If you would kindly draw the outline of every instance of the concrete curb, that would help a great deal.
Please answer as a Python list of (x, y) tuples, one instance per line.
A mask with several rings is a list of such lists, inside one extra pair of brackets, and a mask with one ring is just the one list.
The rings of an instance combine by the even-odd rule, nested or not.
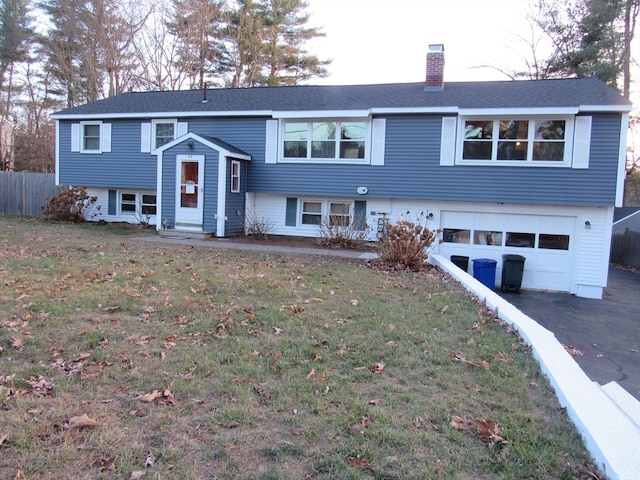
[(591, 381), (551, 332), (543, 327), (484, 285), (440, 255), (431, 255), (430, 261), (449, 273), (474, 295), (486, 303), (487, 307), (495, 311), (501, 320), (513, 326), (532, 348), (534, 356), (538, 361), (544, 374), (548, 377), (562, 407), (566, 407), (569, 416), (583, 437), (585, 444), (596, 462), (611, 480), (637, 480), (640, 476), (640, 428), (633, 422), (632, 417), (622, 409), (631, 408), (634, 412), (639, 408), (635, 399), (630, 400), (623, 395), (619, 398), (615, 382), (602, 387)]

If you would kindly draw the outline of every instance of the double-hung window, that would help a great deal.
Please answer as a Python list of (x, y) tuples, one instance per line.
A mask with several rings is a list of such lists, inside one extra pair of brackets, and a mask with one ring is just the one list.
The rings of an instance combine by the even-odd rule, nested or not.
[(231, 161), (231, 171), (230, 180), (231, 182), (230, 187), (231, 193), (240, 193), (240, 167), (241, 165), (239, 161)]
[(489, 119), (483, 118), (463, 118), (462, 163), (529, 164), (560, 165), (568, 165), (570, 161), (570, 149), (567, 144), (571, 140), (573, 124), (572, 120), (568, 118), (502, 118)]
[(81, 124), (82, 138), (82, 152), (99, 152), (101, 149), (101, 123), (94, 123), (86, 122)]
[(155, 194), (151, 194), (132, 192), (120, 192), (120, 213), (125, 214), (147, 216), (156, 215), (157, 209), (157, 197)]
[(176, 120), (155, 120), (152, 122), (153, 126), (153, 148), (156, 149), (174, 140), (176, 136)]
[(351, 224), (353, 215), (353, 206), (352, 202), (338, 201), (329, 201), (301, 200), (301, 225), (327, 225), (333, 227), (347, 227)]
[(299, 161), (305, 161), (357, 163), (365, 163), (367, 145), (368, 125), (366, 121), (300, 121), (296, 120), (284, 122), (283, 131), (282, 158), (286, 160)]

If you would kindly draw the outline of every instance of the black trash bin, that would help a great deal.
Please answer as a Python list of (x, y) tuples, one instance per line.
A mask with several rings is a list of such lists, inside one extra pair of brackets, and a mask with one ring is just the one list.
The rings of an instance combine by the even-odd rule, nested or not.
[(469, 257), (465, 256), (455, 255), (451, 255), (451, 262), (459, 268), (466, 272), (468, 271), (468, 267)]
[(502, 292), (514, 292), (519, 294), (522, 282), (525, 259), (524, 256), (512, 254), (503, 254), (502, 276), (501, 289)]

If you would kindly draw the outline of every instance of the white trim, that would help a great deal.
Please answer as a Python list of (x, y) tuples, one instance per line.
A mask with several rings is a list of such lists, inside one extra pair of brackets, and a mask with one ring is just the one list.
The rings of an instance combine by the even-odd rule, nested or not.
[[(85, 154), (99, 154), (103, 153), (103, 138), (104, 134), (103, 129), (103, 121), (82, 121), (79, 125), (79, 135), (78, 139), (79, 143), (79, 152)], [(85, 142), (85, 126), (99, 126), (99, 133), (98, 142), (99, 146), (98, 149), (94, 149), (88, 150), (84, 148)], [(109, 132), (110, 134), (110, 127)]]
[(190, 131), (189, 133), (170, 142), (157, 149), (153, 154), (160, 155), (165, 151), (180, 143), (190, 139), (194, 140), (212, 149), (220, 152), (229, 157), (238, 158), (236, 159), (251, 161), (251, 156), (247, 154), (243, 154), (229, 151), (229, 150), (208, 140)]
[(60, 129), (59, 120), (55, 120), (55, 151), (54, 155), (55, 161), (55, 185), (60, 185)]
[[(372, 120), (370, 117), (362, 118), (355, 118), (347, 117), (336, 119), (332, 117), (312, 118), (303, 117), (294, 119), (280, 119), (279, 124), (278, 147), (278, 154), (277, 163), (330, 164), (346, 165), (350, 164), (365, 165), (371, 165), (372, 137)], [(335, 157), (331, 158), (320, 158), (310, 157), (311, 153), (311, 147), (313, 140), (312, 124), (319, 121), (338, 124), (349, 123), (363, 123), (365, 129), (363, 137), (364, 147), (364, 158), (340, 158), (340, 148), (342, 141), (340, 132), (342, 128), (336, 128), (336, 138), (332, 140), (335, 144)], [(307, 145), (306, 157), (284, 157), (285, 130), (285, 126), (289, 123), (303, 123), (307, 124), (307, 136), (305, 140)]]
[[(183, 223), (180, 228), (183, 229), (197, 231), (202, 231), (204, 227), (205, 182), (205, 167), (206, 159), (205, 155), (178, 154), (175, 158), (176, 172), (173, 184), (175, 191), (175, 207), (174, 220), (175, 224)], [(186, 211), (187, 215), (184, 217), (180, 217), (179, 210), (185, 211), (181, 205), (181, 196), (180, 194), (182, 182), (181, 167), (183, 162), (198, 162), (198, 182), (197, 187), (199, 190), (197, 211), (190, 209)], [(189, 218), (191, 213), (195, 214), (194, 218)], [(189, 223), (192, 221), (198, 223)]]
[(179, 137), (178, 132), (178, 121), (176, 117), (171, 119), (152, 119), (151, 122), (150, 132), (149, 145), (151, 153), (155, 153), (160, 147), (156, 148), (157, 134), (156, 128), (158, 124), (173, 124), (173, 140)]
[(624, 188), (626, 173), (626, 157), (627, 139), (629, 124), (629, 113), (624, 113), (621, 118), (620, 130), (619, 153), (616, 192), (615, 207), (622, 207), (624, 203)]
[[(575, 139), (574, 130), (575, 118), (581, 117), (557, 115), (541, 115), (531, 116), (520, 114), (512, 115), (495, 115), (487, 116), (471, 115), (458, 117), (458, 128), (456, 146), (455, 164), (473, 166), (501, 166), (533, 168), (538, 167), (571, 168), (573, 145)], [(564, 153), (562, 160), (533, 160), (533, 155), (535, 139), (535, 123), (539, 120), (561, 120), (565, 122)], [(501, 120), (528, 120), (527, 142), (530, 144), (527, 150), (527, 158), (523, 160), (497, 160), (497, 153), (498, 145), (500, 141), (497, 130)], [(465, 121), (481, 120), (493, 122), (493, 135), (491, 139), (492, 149), (492, 159), (463, 159), (465, 136)]]
[(341, 119), (356, 118), (365, 118), (370, 116), (371, 111), (368, 109), (366, 110), (331, 110), (309, 111), (274, 111), (272, 115), (273, 119), (318, 119), (337, 118)]
[[(163, 174), (163, 152), (157, 153), (157, 176), (156, 183), (157, 201), (156, 230), (161, 230), (163, 221), (162, 214), (163, 192), (162, 186)], [(175, 218), (175, 212), (174, 215)]]
[(632, 105), (631, 104), (627, 105), (580, 105), (579, 108), (580, 112), (616, 112), (627, 113), (632, 110)]
[(493, 116), (505, 116), (523, 118), (531, 116), (567, 116), (576, 115), (580, 110), (576, 107), (547, 107), (543, 108), (493, 108), (461, 109), (459, 111), (459, 116), (476, 116), (480, 117)]
[[(241, 162), (238, 160), (231, 160), (230, 171), (230, 193), (241, 193)], [(237, 177), (238, 181), (237, 189), (233, 189), (233, 179)], [(237, 167), (237, 175), (234, 176), (233, 172), (235, 164)]]
[(549, 114), (574, 115), (580, 112), (631, 112), (632, 105), (581, 105), (577, 107), (510, 108), (475, 108), (467, 109), (454, 105), (449, 106), (399, 107), (373, 107), (362, 110), (292, 111), (259, 110), (199, 111), (143, 112), (99, 114), (52, 114), (50, 118), (61, 120), (104, 119), (123, 119), (156, 118), (160, 119), (180, 117), (225, 117), (229, 116), (287, 118), (321, 118), (329, 115), (339, 118), (358, 115), (368, 116), (374, 114), (412, 114), (416, 113), (437, 114), (484, 115), (509, 115), (514, 112), (528, 115)]

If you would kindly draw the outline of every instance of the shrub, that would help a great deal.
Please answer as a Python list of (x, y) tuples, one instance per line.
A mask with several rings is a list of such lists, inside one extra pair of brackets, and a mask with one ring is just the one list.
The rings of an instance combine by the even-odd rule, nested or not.
[(424, 269), (431, 249), (438, 237), (439, 231), (433, 231), (422, 225), (408, 221), (402, 220), (392, 224), (387, 224), (384, 233), (379, 239), (377, 250), (379, 257), (378, 262), (383, 266), (390, 269), (404, 271), (402, 270), (419, 271)]
[(253, 236), (257, 239), (262, 240), (266, 239), (268, 235), (274, 227), (275, 223), (274, 221), (251, 213), (247, 215), (245, 227), (245, 234)]
[(97, 196), (89, 196), (84, 187), (67, 187), (60, 185), (58, 194), (50, 198), (47, 204), (42, 207), (43, 214), (49, 219), (62, 222), (80, 223), (85, 221), (94, 209), (100, 210), (100, 206), (96, 207), (94, 205), (97, 200)]
[(361, 217), (345, 216), (333, 216), (323, 217), (318, 227), (319, 231), (318, 244), (334, 248), (356, 248), (362, 245), (366, 241), (368, 232), (366, 228), (362, 228), (362, 224)]

